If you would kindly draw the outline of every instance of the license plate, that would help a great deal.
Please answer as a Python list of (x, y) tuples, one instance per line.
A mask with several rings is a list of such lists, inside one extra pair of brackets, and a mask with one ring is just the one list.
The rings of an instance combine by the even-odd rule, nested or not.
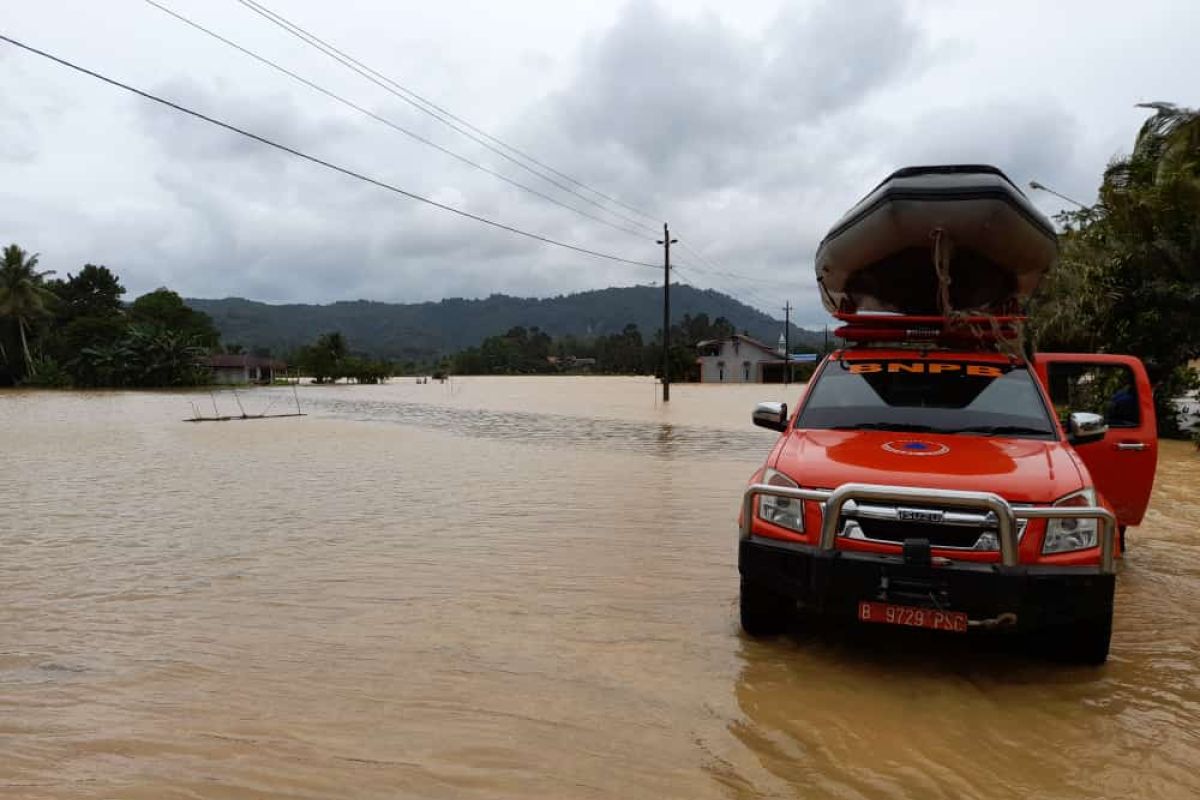
[(873, 601), (860, 601), (858, 608), (858, 619), (863, 622), (887, 624), (915, 627), (963, 633), (968, 630), (968, 618), (966, 613), (900, 605)]

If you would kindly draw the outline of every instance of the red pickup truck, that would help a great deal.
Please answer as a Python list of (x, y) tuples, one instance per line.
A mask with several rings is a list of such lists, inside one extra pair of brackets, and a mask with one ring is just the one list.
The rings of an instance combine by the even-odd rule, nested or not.
[(1024, 635), (1045, 653), (1074, 662), (1102, 663), (1110, 652), (1116, 559), (1124, 547), (1126, 528), (1141, 522), (1150, 496), (1157, 460), (1154, 406), (1145, 370), (1138, 358), (1112, 355), (1041, 354), (1030, 359), (987, 346), (861, 342), (825, 357), (790, 414), (786, 403), (761, 403), (753, 413), (754, 424), (782, 432), (764, 465), (754, 473), (745, 491), (740, 522), (741, 625), (752, 637), (780, 633), (812, 613), (861, 623), (922, 627), (958, 633), (992, 628)]

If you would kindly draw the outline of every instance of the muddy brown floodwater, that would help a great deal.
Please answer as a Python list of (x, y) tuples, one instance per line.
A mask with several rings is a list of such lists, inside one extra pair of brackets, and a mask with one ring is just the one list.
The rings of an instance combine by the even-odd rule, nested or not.
[[(676, 386), (669, 409), (657, 404), (648, 379), (498, 378), (374, 387), (300, 387), (306, 418), (198, 424), (180, 422), (208, 394), (0, 392), (0, 796), (7, 798), (745, 798), (1194, 797), (1200, 794), (1200, 456), (1182, 442), (1164, 444), (1152, 511), (1132, 540), (1119, 582), (1112, 658), (1103, 669), (1067, 668), (942, 636), (820, 633), (754, 643), (738, 631), (735, 516), (742, 485), (773, 442), (773, 434), (749, 426), (750, 405), (760, 399), (795, 399), (779, 387)], [(291, 391), (266, 389), (240, 393), (248, 412), (287, 406)], [(221, 411), (236, 410), (232, 396), (219, 394)]]

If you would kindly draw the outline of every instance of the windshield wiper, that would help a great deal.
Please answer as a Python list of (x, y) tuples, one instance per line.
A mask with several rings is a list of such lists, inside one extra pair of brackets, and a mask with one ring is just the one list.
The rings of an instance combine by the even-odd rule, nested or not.
[(902, 432), (933, 432), (937, 429), (929, 425), (908, 423), (866, 422), (848, 425), (841, 425), (833, 426), (833, 429), (840, 430), (880, 430)]
[(1038, 435), (1047, 436), (1054, 435), (1052, 431), (1025, 426), (1015, 425), (978, 425), (941, 431), (948, 434), (971, 433), (977, 433), (985, 435)]

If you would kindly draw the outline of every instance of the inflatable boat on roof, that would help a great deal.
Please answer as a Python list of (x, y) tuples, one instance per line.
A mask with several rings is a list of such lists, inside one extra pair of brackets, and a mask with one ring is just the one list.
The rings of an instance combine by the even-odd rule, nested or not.
[(1000, 170), (986, 164), (907, 167), (890, 175), (831, 228), (818, 247), (815, 268), (825, 307), (832, 312), (884, 311), (915, 315), (944, 315), (952, 312), (1011, 313), (1027, 300), (1057, 258), (1057, 239), (1052, 224)]

